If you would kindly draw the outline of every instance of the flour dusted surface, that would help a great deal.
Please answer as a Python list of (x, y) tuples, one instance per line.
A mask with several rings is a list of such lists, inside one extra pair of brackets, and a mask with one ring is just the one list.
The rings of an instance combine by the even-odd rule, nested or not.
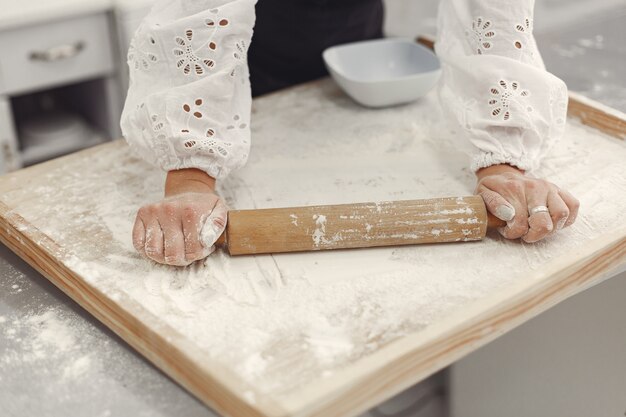
[[(577, 124), (570, 124), (563, 142), (550, 155), (537, 175), (546, 177), (581, 198), (582, 206), (578, 224), (545, 242), (530, 245), (507, 241), (494, 234), (483, 242), (230, 258), (221, 252), (185, 269), (158, 266), (136, 255), (129, 237), (137, 207), (161, 197), (163, 175), (131, 156), (124, 145), (113, 146), (107, 155), (96, 154), (58, 169), (28, 186), (30, 191), (17, 190), (1, 197), (6, 202), (19, 201), (15, 211), (58, 243), (65, 263), (121, 306), (131, 299), (147, 311), (154, 326), (169, 326), (213, 360), (230, 370), (260, 393), (280, 397), (310, 381), (332, 377), (333, 373), (400, 337), (420, 330), (473, 302), (526, 278), (551, 260), (613, 229), (618, 214), (626, 212), (626, 146)], [(327, 80), (255, 101), (253, 119), (253, 147), (248, 166), (221, 184), (221, 192), (232, 208), (243, 209), (426, 198), (472, 194), (474, 184), (463, 142), (440, 117), (433, 96), (412, 105), (377, 111), (356, 107)], [(319, 219), (319, 240), (323, 237), (323, 219)], [(254, 394), (246, 393), (247, 401), (255, 402)]]

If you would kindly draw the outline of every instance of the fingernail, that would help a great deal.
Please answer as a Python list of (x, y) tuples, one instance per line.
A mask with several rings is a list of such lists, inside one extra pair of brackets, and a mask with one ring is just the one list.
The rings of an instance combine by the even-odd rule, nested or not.
[(561, 218), (557, 223), (557, 230), (562, 230), (567, 220), (567, 218)]
[(501, 205), (496, 208), (495, 216), (504, 221), (509, 221), (513, 219), (515, 216), (515, 211), (513, 207), (511, 206), (505, 205)]

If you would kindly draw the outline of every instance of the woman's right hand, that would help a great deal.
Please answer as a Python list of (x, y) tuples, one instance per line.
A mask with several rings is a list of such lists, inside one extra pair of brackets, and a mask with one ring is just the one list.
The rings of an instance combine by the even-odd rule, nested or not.
[(214, 191), (215, 180), (200, 170), (179, 170), (168, 173), (165, 190), (165, 198), (159, 202), (141, 207), (138, 212), (133, 230), (133, 244), (137, 251), (156, 262), (169, 265), (184, 266), (205, 258), (214, 251), (214, 244), (226, 227), (227, 217), (227, 208), (224, 202)]
[(476, 173), (478, 181), (476, 192), (482, 196), (489, 212), (500, 219), (506, 221), (507, 225), (498, 230), (506, 239), (515, 239), (519, 238), (528, 243), (536, 242), (546, 238), (575, 222), (578, 214), (579, 206), (579, 201), (568, 192), (545, 180), (526, 175), (524, 171), (510, 165), (500, 164), (481, 169)]

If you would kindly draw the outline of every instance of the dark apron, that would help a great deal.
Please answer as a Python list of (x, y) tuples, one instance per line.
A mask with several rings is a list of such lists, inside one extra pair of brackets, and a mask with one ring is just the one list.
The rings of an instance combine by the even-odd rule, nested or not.
[(331, 46), (354, 41), (382, 38), (383, 12), (382, 0), (259, 0), (256, 6), (256, 22), (251, 45), (248, 54), (253, 97), (279, 89), (325, 76), (327, 74), (322, 57), (323, 50)]

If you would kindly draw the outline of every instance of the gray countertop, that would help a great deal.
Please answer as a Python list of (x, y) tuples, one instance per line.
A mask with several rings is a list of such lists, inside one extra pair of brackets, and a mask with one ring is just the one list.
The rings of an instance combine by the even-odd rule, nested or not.
[(4, 246), (0, 244), (0, 407), (2, 416), (175, 416), (216, 416), (197, 400), (141, 357), (122, 340), (96, 320), (37, 272)]
[[(0, 407), (3, 416), (65, 416), (216, 416), (212, 412), (131, 349), (128, 345), (98, 322), (39, 274), (5, 247), (0, 244)], [(624, 69), (626, 62), (626, 28), (623, 24), (626, 14), (626, 7), (619, 7), (612, 12), (590, 17), (575, 25), (536, 34), (548, 68), (567, 82), (569, 87), (601, 102), (626, 112), (626, 89), (624, 85)]]
[(583, 21), (551, 31), (537, 33), (536, 38), (547, 68), (565, 81), (570, 89), (626, 113), (626, 44), (624, 40), (626, 36), (626, 1), (622, 6), (607, 14), (595, 15), (591, 14)]

